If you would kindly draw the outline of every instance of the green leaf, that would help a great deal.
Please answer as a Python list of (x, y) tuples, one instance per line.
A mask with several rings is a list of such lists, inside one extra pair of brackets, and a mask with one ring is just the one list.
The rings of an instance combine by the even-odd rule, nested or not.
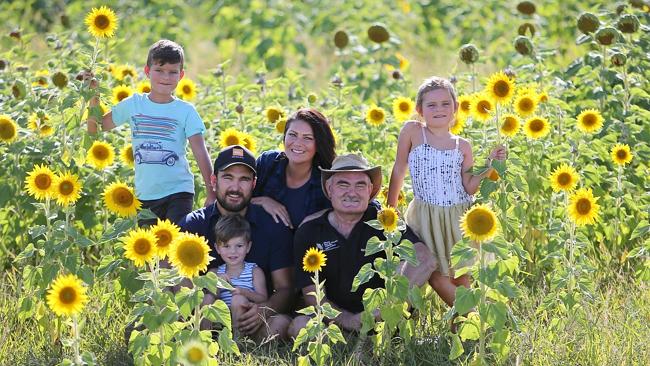
[(460, 338), (458, 334), (452, 334), (451, 337), (451, 347), (449, 356), (450, 360), (453, 360), (459, 357), (464, 353), (464, 349)]
[(375, 236), (372, 236), (368, 241), (366, 245), (365, 252), (365, 256), (370, 256), (377, 253), (385, 250), (385, 243)]
[(463, 286), (460, 286), (456, 288), (454, 307), (459, 314), (466, 314), (478, 305), (480, 298), (480, 294), (475, 290), (467, 288)]
[(146, 208), (139, 211), (138, 211), (137, 215), (137, 219), (138, 221), (147, 220), (154, 220), (158, 219), (158, 216), (148, 208)]
[(308, 340), (308, 334), (306, 326), (305, 328), (301, 328), (296, 338), (295, 338), (293, 346), (292, 351), (296, 351), (299, 347), (302, 344)]
[(219, 277), (213, 272), (209, 271), (204, 275), (193, 278), (192, 282), (197, 286), (202, 289), (206, 289), (216, 295), (217, 291)]
[(324, 365), (327, 360), (331, 357), (331, 353), (329, 345), (325, 344), (319, 344), (315, 342), (310, 342), (308, 346), (308, 350), (310, 357), (314, 360), (316, 364), (320, 366)]
[(375, 272), (372, 268), (372, 265), (369, 263), (365, 263), (360, 269), (358, 273), (355, 277), (352, 284), (351, 292), (355, 292), (360, 286), (366, 283), (374, 276)]
[(91, 246), (95, 244), (94, 242), (83, 235), (75, 228), (71, 226), (69, 226), (66, 231), (68, 235), (70, 235), (71, 238), (75, 245), (76, 246), (80, 248), (85, 248)]
[(207, 305), (202, 308), (202, 313), (204, 317), (212, 322), (221, 324), (228, 328), (232, 327), (231, 326), (231, 316), (230, 311), (227, 305), (221, 300), (216, 300), (213, 304)]
[(306, 307), (296, 311), (297, 313), (306, 315), (310, 315), (315, 314), (315, 310), (314, 306), (308, 306)]
[(114, 222), (112, 226), (110, 226), (102, 236), (99, 242), (111, 241), (116, 239), (124, 233), (134, 227), (134, 223), (133, 220), (119, 219)]
[(97, 277), (104, 277), (109, 274), (113, 273), (122, 263), (123, 259), (119, 258), (117, 259), (113, 256), (108, 255), (103, 257), (97, 269)]
[(36, 225), (38, 226), (31, 227), (28, 232), (29, 232), (30, 236), (34, 239), (46, 233), (47, 231), (47, 227), (44, 225)]
[(327, 329), (327, 333), (328, 339), (334, 343), (335, 344), (339, 342), (344, 344), (347, 342), (346, 341), (341, 331), (337, 325), (331, 322)]
[(496, 354), (500, 356), (501, 360), (507, 357), (510, 349), (509, 343), (510, 339), (510, 333), (507, 328), (502, 330), (496, 331), (493, 335), (491, 342), (489, 345), (490, 349)]
[(32, 243), (29, 243), (20, 253), (14, 260), (13, 262), (16, 263), (20, 263), (26, 259), (31, 258), (37, 250)]
[(480, 326), (480, 320), (478, 314), (473, 313), (469, 318), (462, 323), (460, 328), (459, 335), (462, 340), (479, 340), (480, 331), (479, 333)]
[(331, 304), (326, 302), (322, 305), (321, 310), (324, 316), (329, 319), (333, 319), (337, 317), (340, 313), (341, 312), (337, 310), (332, 307)]
[(521, 295), (521, 290), (517, 286), (512, 278), (509, 277), (505, 277), (498, 281), (494, 287), (497, 290), (503, 295), (509, 298), (515, 298)]
[[(299, 356), (297, 362), (297, 366), (311, 366), (308, 356)], [(294, 350), (295, 352), (295, 349)]]
[(417, 259), (416, 252), (413, 243), (406, 239), (394, 248), (394, 253), (398, 255), (401, 260), (405, 260), (409, 265), (413, 266), (417, 266), (419, 263)]
[(491, 325), (495, 329), (499, 330), (504, 327), (507, 316), (507, 308), (505, 304), (501, 302), (497, 302), (495, 303), (491, 303), (487, 304), (487, 313), (486, 322)]
[(382, 320), (384, 320), (390, 329), (395, 329), (399, 323), (403, 318), (402, 316), (403, 312), (403, 306), (400, 302), (400, 304), (394, 304), (380, 308), (380, 312)]
[(650, 225), (647, 220), (643, 219), (645, 220), (641, 220), (632, 233), (629, 240), (631, 241), (644, 236), (648, 235), (649, 232), (650, 234)]
[(226, 353), (230, 353), (240, 356), (240, 351), (236, 343), (232, 340), (231, 330), (228, 328), (224, 328), (219, 332), (218, 343), (222, 350)]
[(373, 310), (379, 308), (385, 301), (387, 294), (386, 288), (374, 288), (376, 289), (367, 288), (364, 292), (363, 297), (363, 301), (365, 309)]

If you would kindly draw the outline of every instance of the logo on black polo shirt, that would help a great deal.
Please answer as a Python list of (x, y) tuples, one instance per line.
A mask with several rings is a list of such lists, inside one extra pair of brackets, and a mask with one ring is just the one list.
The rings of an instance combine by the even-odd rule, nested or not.
[(322, 243), (316, 243), (316, 247), (320, 250), (326, 252), (335, 249), (339, 248), (338, 240), (335, 240), (331, 241), (325, 241)]

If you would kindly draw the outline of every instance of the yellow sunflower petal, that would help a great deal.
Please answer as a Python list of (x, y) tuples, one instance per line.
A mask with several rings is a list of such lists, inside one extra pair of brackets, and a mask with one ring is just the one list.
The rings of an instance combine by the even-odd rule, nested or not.
[(397, 213), (394, 208), (390, 207), (386, 207), (379, 211), (377, 215), (377, 219), (381, 225), (384, 231), (391, 232), (396, 231), (398, 224), (398, 217)]
[(504, 72), (500, 71), (500, 72), (493, 74), (490, 78), (485, 89), (485, 93), (491, 97), (494, 101), (500, 104), (508, 103), (514, 94), (515, 87), (513, 82)]
[(596, 202), (597, 199), (593, 196), (592, 190), (583, 188), (578, 190), (570, 197), (569, 208), (569, 217), (575, 222), (577, 226), (581, 226), (594, 223), (598, 219), (599, 211), (599, 206)]
[(394, 100), (392, 105), (393, 109), (393, 114), (398, 122), (402, 122), (410, 119), (415, 110), (415, 103), (411, 99), (404, 97), (399, 97)]
[(602, 128), (603, 124), (603, 118), (599, 111), (592, 109), (588, 109), (583, 111), (578, 115), (577, 120), (577, 125), (580, 130), (584, 132), (591, 133), (597, 132)]
[(220, 133), (219, 138), (220, 142), (220, 146), (223, 148), (234, 145), (243, 145), (244, 136), (241, 132), (233, 128), (228, 128)]
[(184, 100), (192, 100), (196, 97), (197, 93), (197, 88), (195, 83), (191, 79), (187, 78), (182, 78), (179, 82), (176, 88), (176, 95), (180, 98)]
[(460, 225), (465, 236), (479, 243), (491, 240), (498, 233), (498, 223), (496, 215), (491, 208), (483, 204), (477, 204), (467, 210), (460, 220)]
[(313, 272), (320, 271), (326, 263), (327, 258), (325, 254), (321, 251), (315, 248), (310, 248), (305, 254), (303, 258), (303, 270), (309, 272)]
[(61, 175), (56, 177), (53, 183), (53, 195), (56, 199), (58, 204), (64, 206), (68, 206), (75, 203), (80, 197), (81, 190), (81, 186), (76, 175), (68, 173), (64, 173)]
[(134, 262), (137, 267), (142, 267), (147, 263), (152, 261), (158, 252), (157, 245), (157, 237), (149, 230), (138, 228), (129, 232), (126, 237), (122, 239), (125, 251), (124, 256), (128, 259)]
[(196, 277), (202, 271), (206, 271), (208, 264), (212, 258), (208, 255), (210, 250), (205, 238), (194, 234), (184, 233), (180, 233), (173, 242), (169, 250), (168, 254), (170, 261), (180, 274), (188, 278)]
[(618, 165), (625, 165), (631, 162), (633, 155), (631, 152), (630, 147), (626, 144), (617, 144), (612, 148), (611, 153), (611, 157), (614, 163)]
[(113, 164), (115, 156), (114, 148), (108, 143), (99, 141), (95, 141), (92, 146), (88, 149), (86, 160), (91, 166), (97, 170), (102, 170), (107, 167)]
[(36, 165), (32, 171), (28, 173), (28, 175), (25, 180), (25, 183), (28, 194), (39, 200), (43, 200), (52, 197), (54, 193), (54, 184), (56, 176), (49, 168), (44, 165)]
[(59, 316), (72, 316), (81, 312), (88, 299), (85, 288), (82, 281), (74, 275), (70, 274), (57, 277), (55, 281), (52, 284), (46, 298), (48, 305), (53, 312)]
[(0, 141), (7, 143), (11, 143), (15, 140), (17, 136), (18, 126), (12, 118), (7, 115), (0, 115)]
[(160, 258), (163, 258), (167, 256), (172, 243), (180, 233), (179, 227), (172, 223), (168, 220), (162, 220), (158, 219), (157, 224), (151, 227), (150, 230), (156, 237), (156, 245), (157, 253)]
[(115, 31), (117, 28), (117, 17), (113, 10), (105, 6), (103, 6), (98, 9), (94, 7), (84, 20), (88, 28), (88, 32), (95, 37), (102, 38), (109, 38), (113, 36)]
[(366, 122), (372, 125), (377, 126), (382, 124), (385, 120), (386, 113), (384, 109), (376, 106), (371, 106), (366, 113)]
[(551, 185), (554, 191), (569, 191), (574, 189), (577, 184), (579, 180), (579, 176), (574, 168), (566, 164), (562, 164), (551, 174), (550, 179)]
[(131, 217), (136, 215), (138, 210), (141, 206), (141, 202), (136, 197), (132, 189), (125, 184), (119, 181), (110, 184), (103, 192), (105, 206), (112, 212), (121, 217)]
[(524, 131), (526, 135), (530, 138), (534, 139), (538, 139), (546, 136), (550, 131), (550, 126), (548, 121), (544, 118), (535, 116), (529, 119), (525, 122)]

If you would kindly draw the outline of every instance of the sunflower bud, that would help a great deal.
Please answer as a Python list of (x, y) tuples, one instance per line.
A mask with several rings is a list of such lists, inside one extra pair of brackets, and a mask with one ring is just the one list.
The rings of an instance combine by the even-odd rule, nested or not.
[(477, 48), (472, 44), (466, 44), (460, 47), (459, 56), (461, 60), (461, 61), (468, 65), (472, 64), (478, 61), (479, 56), (479, 52)]
[(503, 70), (504, 74), (509, 78), (513, 80), (516, 79), (517, 74), (516, 73), (509, 65), (507, 68)]
[(390, 37), (390, 35), (388, 31), (384, 25), (378, 23), (368, 27), (367, 34), (370, 40), (374, 42), (379, 44), (388, 41)]
[(26, 94), (27, 94), (25, 85), (22, 81), (18, 80), (15, 80), (13, 85), (12, 86), (11, 90), (13, 95), (15, 99), (21, 99), (25, 98)]
[(619, 35), (619, 33), (616, 28), (611, 27), (599, 28), (594, 35), (595, 38), (600, 45), (607, 46), (611, 45), (615, 42)]
[(402, 79), (403, 75), (402, 75), (401, 71), (396, 69), (392, 71), (392, 77), (394, 80), (398, 80)]
[(527, 22), (522, 24), (521, 24), (518, 29), (518, 34), (524, 36), (526, 35), (526, 32), (529, 32), (531, 37), (533, 37), (535, 34), (535, 28), (533, 24)]
[(235, 109), (235, 110), (238, 114), (242, 114), (244, 112), (244, 108), (243, 105), (239, 104), (238, 104)]
[(341, 49), (345, 48), (348, 44), (349, 42), (349, 38), (348, 33), (342, 30), (340, 30), (335, 33), (334, 38), (334, 43), (337, 48)]
[(4, 71), (6, 69), (8, 65), (8, 61), (3, 59), (0, 59), (0, 71)]
[(264, 86), (265, 84), (266, 86), (266, 80), (264, 75), (262, 74), (263, 75), (259, 75), (256, 80), (256, 84)]
[(600, 22), (597, 16), (591, 13), (585, 12), (579, 16), (577, 22), (577, 26), (580, 31), (585, 34), (591, 33), (598, 29), (600, 25)]
[(20, 40), (21, 38), (21, 31), (16, 29), (16, 30), (11, 31), (9, 34), (10, 37), (16, 39), (16, 40)]
[(625, 54), (617, 52), (612, 55), (610, 59), (611, 64), (615, 66), (624, 66), (626, 63), (626, 58)]
[(524, 56), (532, 54), (534, 48), (532, 43), (529, 38), (528, 38), (524, 36), (517, 36), (514, 41), (514, 46), (516, 50), (519, 54), (524, 55)]
[(67, 29), (70, 28), (70, 19), (68, 15), (64, 14), (63, 13), (60, 17), (60, 21), (63, 27)]
[(536, 11), (536, 7), (534, 3), (530, 1), (522, 1), (518, 3), (517, 7), (516, 7), (519, 12), (526, 15), (531, 15), (535, 13)]
[(62, 89), (66, 87), (68, 83), (68, 78), (63, 72), (59, 71), (57, 71), (52, 75), (51, 79), (53, 84), (59, 88)]
[(458, 79), (455, 75), (453, 75), (449, 77), (449, 81), (453, 84), (455, 85), (457, 83)]
[(635, 8), (642, 9), (644, 6), (645, 5), (643, 0), (629, 0), (630, 5)]
[(622, 33), (629, 34), (637, 32), (640, 26), (640, 22), (636, 16), (632, 14), (626, 14), (621, 16), (616, 24), (616, 28)]
[(331, 80), (331, 82), (334, 86), (339, 87), (339, 88), (343, 86), (343, 84), (341, 78), (337, 75), (335, 75)]
[(22, 66), (17, 66), (16, 69), (18, 72), (23, 73), (29, 70), (29, 67), (28, 66), (20, 65)]
[(307, 97), (308, 102), (311, 104), (315, 103), (317, 100), (318, 99), (316, 94), (312, 93), (309, 93)]
[(627, 4), (619, 4), (616, 8), (615, 10), (617, 15), (620, 16), (627, 8)]
[(219, 77), (223, 76), (224, 72), (223, 73), (223, 68), (220, 66), (218, 66), (213, 73), (213, 74), (215, 77)]

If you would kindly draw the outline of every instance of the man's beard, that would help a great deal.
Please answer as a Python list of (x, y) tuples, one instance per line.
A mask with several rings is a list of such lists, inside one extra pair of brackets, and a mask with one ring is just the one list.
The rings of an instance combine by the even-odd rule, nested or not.
[[(249, 205), (251, 198), (250, 194), (247, 198), (243, 193), (239, 192), (228, 191), (223, 195), (217, 194), (216, 199), (220, 206), (227, 211), (235, 213), (241, 211)], [(236, 204), (232, 204), (228, 202), (226, 196), (230, 194), (239, 195), (242, 199), (241, 203)]]

